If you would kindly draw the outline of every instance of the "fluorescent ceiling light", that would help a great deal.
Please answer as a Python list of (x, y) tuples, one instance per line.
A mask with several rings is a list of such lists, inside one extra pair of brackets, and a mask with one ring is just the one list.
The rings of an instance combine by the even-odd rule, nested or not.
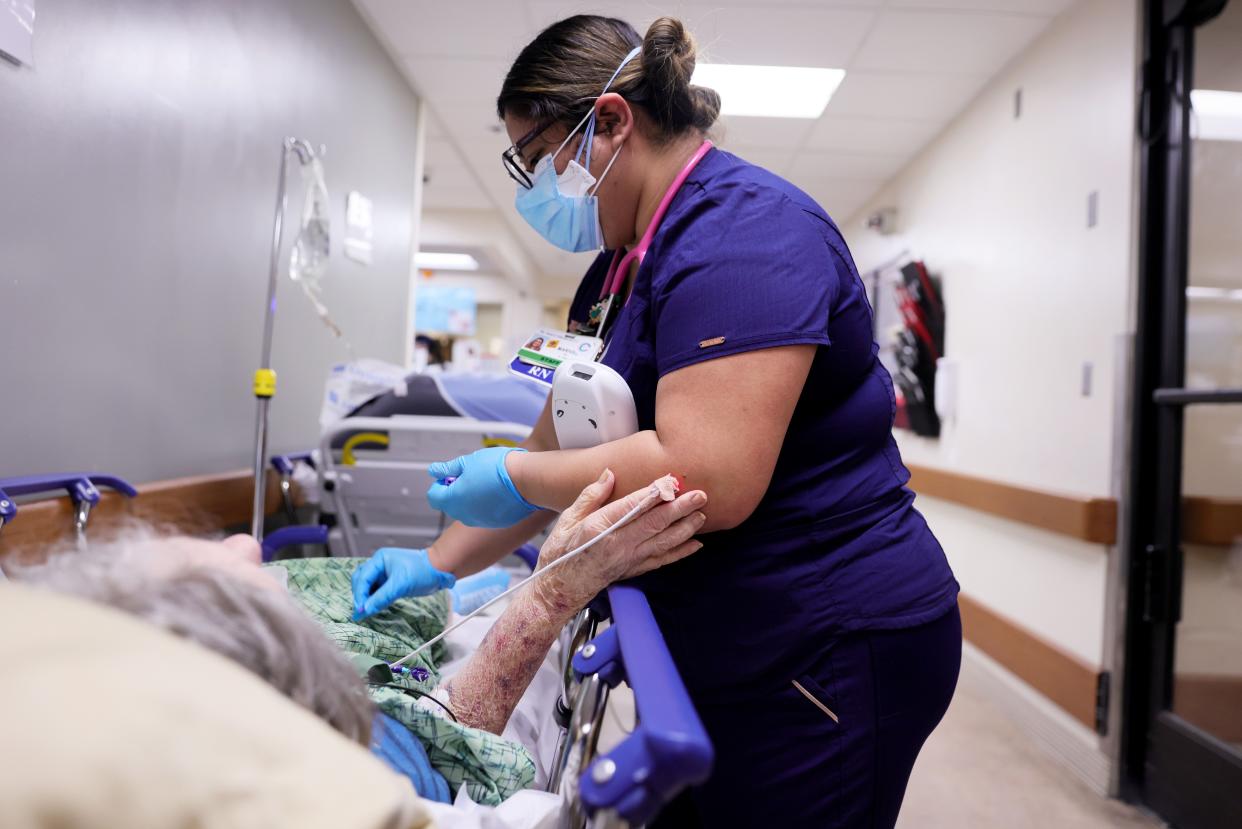
[(477, 271), (480, 263), (471, 255), (466, 253), (453, 253), (420, 251), (416, 254), (414, 263), (416, 268), (422, 270), (444, 270)]
[(845, 76), (845, 70), (828, 68), (717, 64), (699, 64), (694, 71), (691, 83), (714, 89), (720, 94), (723, 115), (814, 119), (819, 117)]
[(1242, 92), (1199, 89), (1191, 90), (1191, 100), (1198, 128), (1195, 137), (1202, 140), (1242, 141)]

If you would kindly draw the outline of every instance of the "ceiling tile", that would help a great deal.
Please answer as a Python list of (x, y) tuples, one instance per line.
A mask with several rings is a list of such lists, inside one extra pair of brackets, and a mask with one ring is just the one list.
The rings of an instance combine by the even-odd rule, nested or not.
[(929, 141), (939, 130), (944, 122), (836, 117), (825, 115), (815, 125), (805, 146), (808, 150), (831, 150), (865, 154), (909, 156)]
[(420, 56), (402, 58), (405, 70), (418, 92), (434, 103), (475, 106), (482, 112), (494, 119), (494, 103), (510, 64), (503, 60), (443, 58)]
[(825, 178), (859, 181), (885, 181), (904, 165), (909, 156), (889, 154), (859, 154), (836, 152), (803, 151), (796, 156), (788, 168), (789, 179), (795, 183)]
[[(540, 0), (529, 4), (532, 26), (538, 30), (571, 14), (592, 13), (618, 17), (632, 24), (641, 36), (652, 20), (661, 15), (675, 16), (685, 22), (698, 43), (700, 60), (734, 63), (841, 67), (845, 65), (857, 50), (876, 17), (875, 11), (856, 8), (823, 8), (821, 4), (738, 3), (724, 7), (717, 3), (583, 3), (570, 0)], [(851, 3), (847, 5), (874, 5), (873, 0), (863, 4)]]
[(641, 35), (655, 18), (664, 15), (676, 16), (687, 21), (681, 5), (675, 2), (666, 5), (638, 0), (627, 2), (601, 2), (566, 0), (535, 0), (526, 4), (528, 25), (534, 34), (553, 23), (576, 14), (592, 14), (618, 18), (630, 23)]
[(927, 119), (942, 119), (955, 115), (977, 94), (987, 81), (987, 76), (954, 76), (907, 73), (884, 74), (861, 72), (849, 72), (824, 111), (826, 116), (858, 116), (884, 118)]
[(991, 75), (1033, 41), (1046, 25), (1047, 19), (996, 14), (898, 11), (884, 11), (849, 69), (860, 71), (929, 72), (933, 73)]
[(481, 105), (455, 104), (447, 107), (442, 103), (434, 106), (436, 112), (442, 119), (448, 135), (455, 141), (479, 145), (478, 150), (486, 149), (488, 159), (494, 158), (499, 165), (499, 155), (511, 144), (503, 124), (497, 119), (494, 111)]
[(423, 207), (431, 209), (490, 209), (494, 207), (490, 199), (476, 187), (464, 188), (446, 187), (437, 185), (433, 183), (425, 187), (423, 195)]
[(426, 129), (426, 140), (432, 141), (444, 139), (447, 135), (440, 120), (428, 109), (428, 119)]
[(792, 147), (779, 148), (744, 145), (729, 142), (720, 144), (720, 148), (732, 153), (751, 163), (764, 168), (771, 172), (784, 176), (795, 152)]
[(889, 0), (888, 4), (889, 8), (906, 8), (950, 10), (991, 11), (1037, 16), (1053, 17), (1072, 5), (1075, 0)]
[(793, 182), (810, 195), (840, 224), (850, 217), (873, 195), (883, 186), (881, 181), (866, 182), (826, 179), (805, 183)]
[(477, 186), (474, 174), (460, 156), (454, 143), (446, 138), (427, 141), (425, 163), (425, 174), (433, 183), (453, 187)]
[[(879, 7), (884, 5), (884, 0), (772, 0), (770, 6), (791, 7), (795, 8), (808, 6), (825, 7), (831, 8), (836, 7), (858, 8), (865, 7)], [(739, 6), (759, 7), (765, 4), (757, 0), (715, 0), (714, 6), (729, 8)]]
[(514, 2), (468, 2), (446, 3), (439, 0), (355, 0), (369, 18), (380, 36), (392, 43), (398, 56), (484, 57), (499, 58), (515, 56), (528, 38), (528, 21), (521, 4)]
[(735, 116), (720, 119), (712, 131), (720, 140), (722, 146), (740, 146), (796, 149), (804, 141), (816, 122), (808, 119), (745, 117)]
[(423, 194), (424, 204), (432, 208), (489, 208), (493, 206), (492, 201), (480, 186), (472, 166), (462, 156), (456, 143), (447, 138), (427, 139), (424, 166), (425, 181)]
[(709, 7), (692, 13), (701, 60), (720, 63), (796, 66), (846, 67), (853, 58), (876, 19), (875, 12), (858, 9), (827, 9), (773, 5), (731, 8)]
[(428, 127), (428, 169), (433, 179), (424, 194), (429, 207), (494, 207), (541, 270), (550, 278), (575, 283), (591, 257), (558, 252), (530, 229), (512, 209), (513, 187), (497, 159), (508, 138), (497, 129), (493, 102), (513, 57), (542, 27), (571, 13), (596, 12), (627, 19), (642, 33), (655, 17), (665, 13), (685, 19), (708, 59), (723, 62), (839, 66), (850, 72), (821, 120), (734, 118), (720, 124), (721, 146), (788, 177), (814, 193), (833, 214), (842, 219), (862, 206), (875, 189), (942, 128), (997, 70), (1029, 43), (1050, 18), (1073, 0), (778, 0), (610, 0), (598, 3), (576, 0), (479, 0), (449, 4), (427, 0), (353, 0), (434, 112)]

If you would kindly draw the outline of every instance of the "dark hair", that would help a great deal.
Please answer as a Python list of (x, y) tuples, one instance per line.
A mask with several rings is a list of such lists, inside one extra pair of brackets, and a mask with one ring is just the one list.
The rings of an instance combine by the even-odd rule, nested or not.
[(507, 74), (497, 101), (497, 114), (503, 119), (508, 113), (539, 123), (560, 122), (571, 129), (588, 111), (610, 77), (632, 49), (641, 45), (643, 51), (622, 69), (609, 88), (648, 114), (655, 141), (669, 140), (690, 130), (706, 132), (719, 116), (720, 100), (715, 90), (690, 84), (696, 58), (696, 44), (680, 20), (663, 16), (652, 23), (642, 40), (630, 24), (618, 19), (592, 15), (576, 15), (550, 25), (522, 50)]

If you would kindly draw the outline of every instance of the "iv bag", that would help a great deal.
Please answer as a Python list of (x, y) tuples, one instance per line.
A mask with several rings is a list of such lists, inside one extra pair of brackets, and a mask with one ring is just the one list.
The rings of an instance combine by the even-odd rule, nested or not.
[(311, 175), (307, 188), (299, 231), (294, 243), (290, 261), (289, 274), (294, 281), (308, 283), (313, 289), (317, 287), (318, 280), (326, 273), (330, 252), (330, 225), (328, 196), (324, 179), (322, 164), (318, 158), (313, 158), (309, 165)]
[(352, 357), (353, 351), (352, 346), (339, 327), (332, 319), (320, 295), (320, 281), (327, 271), (330, 253), (330, 226), (329, 203), (322, 165), (319, 157), (313, 157), (308, 165), (310, 175), (308, 180), (299, 230), (292, 249), (289, 265), (289, 277), (298, 283), (323, 323), (336, 337), (344, 342), (346, 349)]

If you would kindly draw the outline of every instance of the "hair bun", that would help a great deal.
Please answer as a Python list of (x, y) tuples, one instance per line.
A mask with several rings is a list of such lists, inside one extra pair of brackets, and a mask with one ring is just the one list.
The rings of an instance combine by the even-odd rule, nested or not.
[(669, 135), (678, 134), (689, 126), (707, 131), (719, 115), (719, 97), (713, 90), (690, 85), (696, 63), (697, 49), (694, 39), (681, 21), (670, 17), (661, 17), (654, 21), (647, 31), (642, 44), (642, 70), (650, 91), (647, 103), (662, 132)]
[(644, 70), (649, 80), (667, 89), (679, 87), (683, 90), (689, 86), (695, 65), (697, 49), (693, 38), (680, 20), (669, 17), (661, 17), (654, 21), (647, 31), (642, 43), (642, 59)]

